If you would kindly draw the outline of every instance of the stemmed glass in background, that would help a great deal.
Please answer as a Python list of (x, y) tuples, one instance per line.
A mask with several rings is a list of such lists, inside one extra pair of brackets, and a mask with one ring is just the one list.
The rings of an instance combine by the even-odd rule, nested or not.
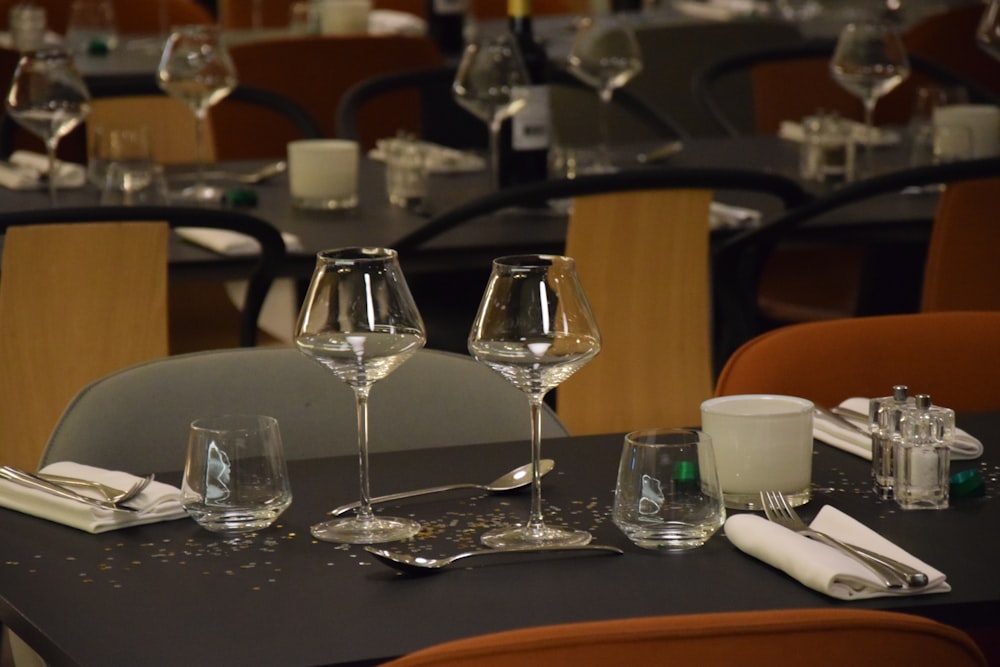
[(1000, 0), (992, 0), (984, 11), (977, 27), (976, 36), (977, 42), (982, 49), (995, 59), (1000, 60)]
[(611, 17), (597, 21), (589, 17), (580, 20), (567, 62), (569, 71), (583, 82), (597, 90), (601, 101), (600, 110), (600, 141), (595, 171), (606, 172), (613, 170), (609, 152), (609, 119), (611, 102), (615, 90), (622, 87), (641, 72), (643, 66), (641, 52), (634, 32), (630, 25), (615, 17)]
[(472, 356), (498, 373), (529, 396), (533, 474), (530, 517), (526, 525), (506, 526), (488, 531), (480, 540), (489, 547), (566, 545), (587, 544), (591, 538), (589, 532), (545, 525), (542, 512), (540, 472), (541, 446), (541, 411), (545, 394), (568, 378), (598, 354), (601, 345), (599, 331), (576, 274), (572, 258), (546, 255), (505, 256), (494, 261), (491, 275), (469, 337), (469, 350)]
[(489, 145), (492, 183), (495, 190), (499, 190), (499, 140), (502, 122), (526, 107), (530, 79), (516, 41), (509, 32), (502, 33), (469, 43), (464, 52), (453, 85), (453, 94), (458, 104), (487, 124), (489, 131)]
[(357, 402), (360, 481), (360, 505), (355, 516), (330, 520), (311, 526), (311, 534), (319, 540), (357, 544), (368, 544), (405, 539), (419, 531), (420, 523), (409, 519), (373, 515), (370, 502), (368, 456), (368, 396), (373, 384), (387, 376), (425, 344), (424, 325), (405, 281), (394, 250), (378, 248), (346, 248), (319, 252), (315, 270), (296, 325), (295, 341), (299, 350), (322, 365), (353, 389)]
[(86, 118), (90, 110), (90, 96), (87, 87), (68, 54), (60, 49), (44, 49), (23, 54), (15, 71), (6, 100), (7, 111), (15, 121), (44, 142), (48, 156), (48, 186), (51, 205), (56, 206), (57, 173), (56, 150), (60, 139), (71, 131)]
[(865, 143), (865, 159), (868, 172), (872, 171), (872, 146), (875, 141), (874, 114), (877, 101), (899, 85), (910, 73), (909, 61), (901, 39), (895, 29), (891, 25), (881, 22), (849, 23), (840, 33), (830, 64), (831, 76), (842, 87), (860, 99), (863, 105), (866, 130)]
[(174, 31), (167, 40), (157, 72), (158, 86), (168, 94), (189, 106), (196, 119), (197, 179), (196, 184), (180, 192), (182, 199), (198, 202), (218, 201), (222, 194), (220, 189), (206, 184), (204, 179), (205, 149), (205, 123), (209, 108), (227, 96), (237, 84), (235, 68), (222, 40), (219, 28), (213, 25), (197, 25), (182, 27)]

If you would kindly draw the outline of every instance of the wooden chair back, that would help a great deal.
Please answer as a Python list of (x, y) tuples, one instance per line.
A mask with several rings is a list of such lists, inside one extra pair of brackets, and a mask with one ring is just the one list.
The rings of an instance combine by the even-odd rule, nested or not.
[(929, 393), (935, 403), (963, 412), (980, 412), (1000, 409), (1000, 370), (996, 361), (996, 349), (1000, 336), (1000, 312), (964, 311), (862, 317), (792, 325), (767, 332), (745, 343), (731, 356), (719, 376), (715, 391), (717, 395), (757, 393), (776, 393), (803, 397), (829, 408), (851, 397), (874, 397), (888, 395), (895, 384), (907, 384), (912, 393)]
[(719, 667), (737, 664), (783, 666), (805, 663), (814, 667), (837, 667), (855, 662), (860, 654), (866, 661), (888, 667), (903, 667), (914, 664), (945, 664), (955, 667), (986, 667), (986, 657), (969, 635), (956, 628), (919, 616), (897, 612), (856, 609), (808, 608), (645, 617), (531, 627), (455, 640), (432, 646), (387, 663), (383, 667), (513, 667), (521, 665), (606, 665), (669, 664)]
[(83, 386), (111, 372), (145, 360), (167, 355), (167, 268), (168, 225), (164, 223), (86, 223), (10, 227), (5, 236), (0, 283), (0, 437), (0, 457), (6, 463), (34, 471), (50, 433), (68, 402)]
[(941, 196), (932, 229), (925, 266), (921, 306), (921, 311), (974, 310), (1000, 310), (1000, 263), (996, 256), (996, 250), (1000, 245), (1000, 230), (995, 213), (1000, 205), (1000, 178), (986, 178), (949, 183)]
[[(92, 100), (90, 113), (87, 119), (88, 139), (88, 155), (92, 149), (95, 128), (127, 127), (142, 124), (149, 129), (151, 156), (159, 164), (191, 164), (197, 161), (196, 129), (194, 116), (187, 106), (174, 98), (161, 95), (139, 95), (131, 97), (101, 97)], [(205, 158), (209, 163), (216, 160), (213, 126), (210, 117), (205, 124)]]
[(700, 403), (712, 394), (712, 370), (711, 295), (709, 273), (708, 221), (712, 192), (706, 189), (664, 189), (618, 192), (574, 198), (567, 234), (566, 253), (576, 260), (579, 276), (601, 331), (603, 347), (599, 355), (556, 390), (557, 413), (573, 434), (605, 433), (668, 425), (695, 425), (700, 423)]

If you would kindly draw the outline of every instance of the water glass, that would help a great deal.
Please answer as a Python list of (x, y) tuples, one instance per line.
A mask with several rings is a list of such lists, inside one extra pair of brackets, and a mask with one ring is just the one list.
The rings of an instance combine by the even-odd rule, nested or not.
[(613, 507), (613, 521), (633, 543), (640, 547), (660, 551), (679, 551), (701, 546), (723, 525), (726, 516), (711, 437), (701, 431), (680, 429), (654, 429), (633, 432), (626, 435), (619, 467)]
[(802, 123), (803, 135), (800, 157), (800, 175), (805, 180), (826, 183), (845, 183), (853, 180), (855, 173), (855, 155), (856, 151), (853, 131), (849, 123), (835, 116), (818, 115), (805, 118)]
[(398, 137), (379, 143), (385, 152), (386, 184), (388, 198), (391, 204), (404, 208), (411, 208), (420, 204), (427, 196), (428, 176), (425, 151), (418, 141), (408, 138)]
[(290, 142), (287, 147), (289, 181), (293, 207), (304, 209), (346, 209), (355, 207), (358, 202), (358, 167), (360, 152), (358, 142), (334, 139), (304, 139)]
[(22, 53), (36, 50), (42, 47), (44, 43), (46, 28), (46, 11), (44, 7), (27, 3), (18, 3), (10, 7), (8, 14), (8, 23), (12, 45), (18, 51)]
[(198, 419), (191, 424), (182, 489), (182, 504), (191, 517), (207, 530), (222, 533), (244, 533), (269, 527), (291, 503), (292, 498), (277, 420), (271, 417), (255, 415), (225, 415)]
[(782, 491), (792, 506), (802, 505), (810, 499), (813, 443), (813, 403), (803, 398), (765, 394), (721, 396), (701, 403), (702, 429), (712, 437), (726, 508), (760, 510), (760, 491)]
[(319, 21), (321, 33), (327, 35), (349, 35), (366, 34), (368, 30), (368, 22), (372, 4), (371, 0), (319, 0)]

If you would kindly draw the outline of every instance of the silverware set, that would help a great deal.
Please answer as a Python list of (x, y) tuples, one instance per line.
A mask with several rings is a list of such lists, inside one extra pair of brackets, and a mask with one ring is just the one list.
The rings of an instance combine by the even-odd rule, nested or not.
[[(9, 466), (1, 466), (0, 477), (16, 484), (37, 490), (72, 501), (104, 509), (128, 511), (138, 511), (133, 508), (123, 505), (139, 495), (154, 479), (153, 473), (144, 477), (128, 489), (122, 490), (93, 481), (56, 475), (34, 474)], [(92, 489), (104, 495), (103, 499), (96, 498), (73, 491), (71, 487)]]

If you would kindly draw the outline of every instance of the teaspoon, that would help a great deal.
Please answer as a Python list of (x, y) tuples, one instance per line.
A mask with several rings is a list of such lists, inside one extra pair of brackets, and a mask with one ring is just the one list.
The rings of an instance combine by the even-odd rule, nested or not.
[[(531, 484), (533, 467), (530, 463), (514, 469), (488, 484), (472, 484), (466, 483), (440, 486), (408, 491), (372, 498), (369, 504), (377, 504), (419, 496), (432, 494), (461, 489), (476, 489), (495, 493), (515, 490)], [(334, 516), (341, 515), (360, 506), (359, 500), (332, 509), (328, 514)], [(540, 476), (544, 476), (554, 468), (554, 459), (541, 459), (539, 469)]]
[(456, 562), (467, 558), (524, 554), (535, 554), (547, 552), (580, 552), (585, 551), (603, 553), (611, 555), (620, 555), (624, 553), (620, 548), (607, 545), (590, 544), (573, 546), (539, 546), (495, 548), (461, 552), (445, 557), (431, 558), (372, 547), (365, 547), (366, 551), (385, 564), (406, 573), (418, 573), (422, 574), (436, 572)]

